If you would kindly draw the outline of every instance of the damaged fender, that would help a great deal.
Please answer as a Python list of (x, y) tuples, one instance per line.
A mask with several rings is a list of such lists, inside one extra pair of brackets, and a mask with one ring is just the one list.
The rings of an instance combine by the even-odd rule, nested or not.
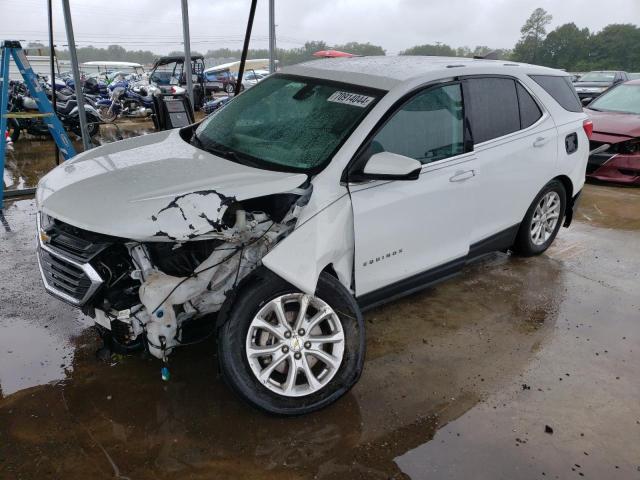
[(262, 259), (263, 265), (302, 291), (314, 295), (319, 275), (328, 265), (332, 265), (340, 281), (347, 289), (351, 290), (354, 246), (353, 215), (349, 194), (344, 194), (315, 215), (305, 220), (287, 237)]

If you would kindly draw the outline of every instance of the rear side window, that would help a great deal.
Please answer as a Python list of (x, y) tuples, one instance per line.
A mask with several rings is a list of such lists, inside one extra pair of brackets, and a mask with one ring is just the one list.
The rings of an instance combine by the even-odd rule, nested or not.
[(516, 85), (520, 110), (520, 126), (522, 130), (534, 124), (542, 117), (542, 113), (538, 105), (532, 97), (523, 86), (518, 83)]
[(468, 115), (475, 145), (520, 130), (520, 118), (516, 85), (514, 80), (506, 78), (472, 78), (467, 81), (468, 100), (469, 110)]
[(559, 103), (565, 110), (573, 112), (581, 112), (583, 111), (581, 103), (573, 85), (568, 76), (529, 75), (531, 78)]

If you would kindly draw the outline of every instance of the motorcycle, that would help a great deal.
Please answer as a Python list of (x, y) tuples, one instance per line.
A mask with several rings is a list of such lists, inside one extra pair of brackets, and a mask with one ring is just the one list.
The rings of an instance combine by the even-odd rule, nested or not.
[(203, 104), (202, 111), (208, 115), (220, 109), (226, 105), (233, 97), (231, 96), (225, 96), (216, 98), (207, 102)]
[(154, 112), (154, 106), (153, 95), (148, 91), (149, 87), (142, 85), (133, 85), (125, 80), (119, 80), (110, 84), (111, 96), (109, 99), (100, 99), (96, 103), (102, 118), (106, 121), (113, 121), (120, 116), (138, 118), (147, 117)]
[[(78, 106), (75, 96), (66, 96), (60, 92), (56, 92), (57, 98), (56, 113), (65, 129), (72, 132), (81, 137)], [(50, 134), (48, 125), (39, 117), (27, 117), (8, 118), (8, 128), (11, 140), (15, 143), (19, 138), (22, 131), (39, 136), (46, 136)], [(19, 82), (10, 82), (8, 113), (40, 113), (35, 100), (29, 96), (26, 86)], [(102, 120), (97, 110), (90, 103), (85, 103), (84, 107), (86, 112), (88, 132), (91, 137), (95, 136), (99, 131), (99, 127)]]

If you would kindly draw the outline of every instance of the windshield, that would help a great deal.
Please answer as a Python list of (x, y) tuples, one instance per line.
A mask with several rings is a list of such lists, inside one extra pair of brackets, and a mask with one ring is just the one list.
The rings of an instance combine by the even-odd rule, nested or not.
[(242, 163), (288, 171), (313, 171), (323, 167), (378, 100), (381, 92), (352, 85), (340, 84), (323, 80), (285, 75), (278, 75), (267, 78), (237, 97), (222, 109), (204, 120), (196, 132), (196, 145), (211, 152)]
[(640, 85), (635, 85), (623, 84), (605, 93), (588, 106), (588, 108), (599, 111), (607, 111), (636, 114), (640, 114)]
[(582, 82), (600, 82), (613, 83), (615, 76), (615, 72), (589, 72), (581, 77), (579, 81)]

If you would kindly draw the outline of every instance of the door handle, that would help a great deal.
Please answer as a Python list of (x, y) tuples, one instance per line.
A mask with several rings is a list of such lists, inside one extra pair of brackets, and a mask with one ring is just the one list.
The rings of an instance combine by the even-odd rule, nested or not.
[(469, 179), (475, 176), (475, 171), (473, 170), (469, 170), (465, 171), (460, 171), (456, 172), (453, 176), (450, 177), (449, 181), (452, 182), (461, 182)]
[(537, 148), (541, 147), (545, 145), (549, 142), (550, 139), (548, 138), (543, 137), (539, 137), (533, 142), (533, 146)]

